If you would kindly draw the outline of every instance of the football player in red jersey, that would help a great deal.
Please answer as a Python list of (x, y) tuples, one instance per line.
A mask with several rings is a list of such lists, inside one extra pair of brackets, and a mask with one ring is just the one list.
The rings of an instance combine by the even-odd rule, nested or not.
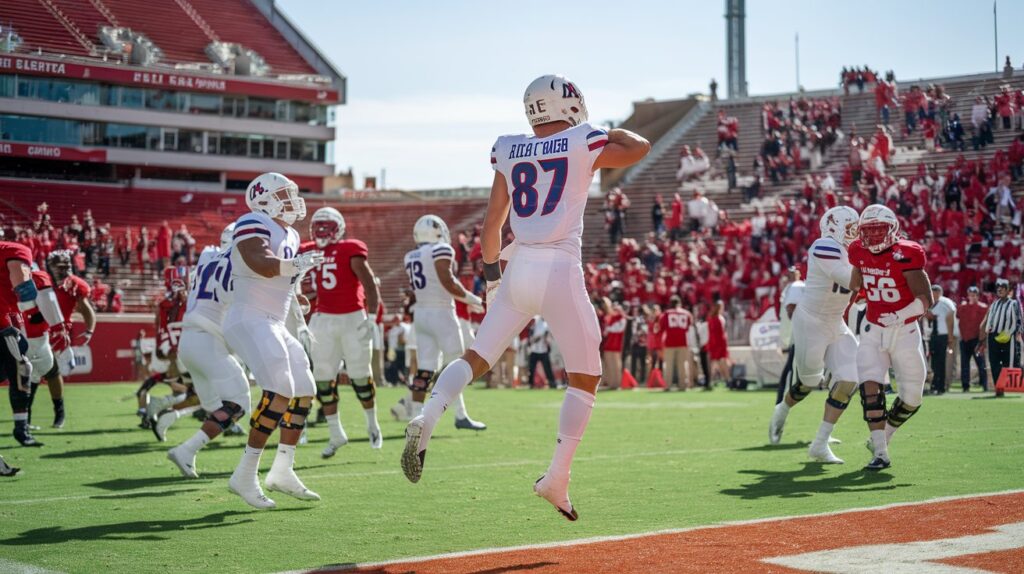
[(14, 421), (14, 438), (24, 446), (40, 446), (30, 432), (28, 424), (28, 412), (30, 397), (30, 385), (33, 378), (32, 365), (27, 355), (29, 345), (21, 331), (21, 313), (36, 310), (48, 324), (63, 324), (63, 318), (52, 290), (39, 291), (31, 276), (32, 252), (28, 247), (17, 243), (0, 241), (0, 260), (4, 264), (0, 269), (0, 376), (9, 382), (9, 395)]
[(71, 273), (72, 252), (64, 250), (59, 250), (50, 253), (47, 260), (58, 303), (65, 321), (63, 325), (51, 328), (50, 344), (55, 358), (50, 369), (40, 374), (46, 379), (54, 410), (54, 428), (62, 428), (65, 420), (65, 412), (63, 398), (63, 376), (69, 373), (74, 366), (74, 357), (71, 351), (72, 314), (76, 311), (82, 315), (85, 325), (85, 331), (73, 342), (79, 345), (87, 345), (91, 339), (96, 325), (96, 315), (90, 300), (91, 288), (87, 282)]
[[(66, 341), (68, 337), (64, 330), (63, 323), (51, 328), (37, 307), (23, 312), (21, 319), (28, 345), (28, 350), (26, 354), (32, 366), (32, 376), (29, 387), (29, 396), (27, 408), (27, 420), (29, 431), (38, 430), (39, 427), (32, 424), (32, 409), (42, 374), (49, 372), (55, 363), (51, 344), (60, 344)], [(31, 277), (39, 293), (44, 296), (49, 297), (53, 296), (53, 284), (50, 277), (46, 272), (38, 270), (34, 263)], [(43, 446), (36, 440), (35, 443), (27, 446)]]
[[(187, 270), (183, 272), (175, 268), (167, 268), (165, 272), (165, 286), (167, 290), (164, 299), (160, 301), (155, 317), (156, 345), (150, 364), (151, 376), (144, 381), (136, 393), (139, 407), (137, 413), (142, 420), (139, 427), (152, 428), (150, 413), (157, 414), (164, 408), (185, 399), (189, 389), (177, 379), (186, 371), (177, 362), (177, 347), (181, 332), (188, 292), (186, 284)], [(161, 398), (160, 404), (152, 404), (148, 393), (155, 385), (165, 381), (171, 386), (172, 394)]]
[(379, 289), (367, 260), (368, 251), (364, 242), (354, 239), (345, 239), (345, 219), (335, 208), (325, 207), (314, 212), (311, 221), (311, 234), (318, 248), (324, 252), (325, 262), (312, 270), (316, 292), (316, 310), (309, 322), (313, 343), (310, 352), (318, 399), (322, 405), (330, 435), (329, 443), (322, 453), (324, 459), (332, 456), (349, 441), (340, 421), (336, 380), (343, 363), (353, 389), (364, 410), (370, 446), (375, 449), (381, 448), (383, 439), (377, 417), (375, 400), (376, 390), (371, 367), (373, 339), (377, 328), (376, 315), (380, 299)]
[[(859, 220), (859, 239), (849, 247), (849, 259), (853, 269), (851, 286), (854, 293), (863, 287), (867, 298), (866, 321), (862, 328), (857, 356), (857, 364), (864, 417), (871, 432), (871, 447), (874, 455), (866, 470), (880, 470), (891, 466), (887, 445), (895, 431), (918, 411), (921, 404), (926, 374), (926, 365), (922, 350), (921, 330), (917, 321), (933, 303), (929, 278), (924, 270), (926, 262), (924, 249), (915, 242), (900, 238), (900, 227), (894, 211), (878, 204), (866, 207)], [(883, 384), (890, 366), (894, 368), (899, 396), (887, 410)]]

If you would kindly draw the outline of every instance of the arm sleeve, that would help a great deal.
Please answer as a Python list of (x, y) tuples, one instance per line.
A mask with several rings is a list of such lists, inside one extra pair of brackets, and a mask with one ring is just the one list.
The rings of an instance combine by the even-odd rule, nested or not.
[(905, 271), (924, 269), (926, 264), (926, 256), (924, 250), (919, 246), (915, 245), (905, 251), (904, 255), (905, 259), (902, 263), (904, 272)]
[(603, 148), (607, 145), (608, 141), (607, 131), (598, 128), (594, 128), (589, 131), (586, 137), (586, 141), (588, 149), (588, 155), (592, 167), (598, 156), (603, 152)]
[(454, 250), (449, 244), (437, 244), (432, 251), (432, 256), (433, 260), (444, 259), (450, 259), (454, 260)]
[(264, 222), (250, 215), (251, 216), (241, 218), (236, 224), (233, 236), (233, 243), (253, 237), (261, 237), (268, 240), (271, 236), (271, 232)]
[[(808, 257), (813, 258), (821, 270), (834, 282), (845, 288), (849, 288), (853, 267), (850, 263), (843, 261), (841, 248), (837, 242), (831, 240), (827, 241), (817, 241), (813, 244)], [(849, 253), (848, 258), (853, 255)]]
[(500, 137), (493, 145), (491, 151), (490, 160), (492, 169), (499, 172), (498, 165), (498, 150), (501, 139)]

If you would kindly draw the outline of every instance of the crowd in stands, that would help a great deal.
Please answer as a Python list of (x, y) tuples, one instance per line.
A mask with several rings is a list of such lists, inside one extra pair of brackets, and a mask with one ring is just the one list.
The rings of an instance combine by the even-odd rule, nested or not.
[[(843, 67), (840, 73), (840, 78), (839, 85), (844, 89), (844, 95), (849, 95), (851, 86), (857, 86), (859, 93), (864, 93), (865, 87), (878, 82), (881, 77), (877, 71), (870, 69), (867, 65), (860, 68), (854, 66), (852, 67)], [(885, 72), (884, 81), (891, 83), (895, 82), (895, 76), (892, 70)]]

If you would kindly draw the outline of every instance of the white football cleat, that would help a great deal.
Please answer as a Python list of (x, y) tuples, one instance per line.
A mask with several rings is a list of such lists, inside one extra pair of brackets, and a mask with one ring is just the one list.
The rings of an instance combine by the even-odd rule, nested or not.
[(284, 493), (301, 500), (314, 501), (318, 501), (321, 499), (318, 494), (310, 490), (305, 486), (294, 472), (290, 469), (276, 473), (272, 469), (267, 475), (265, 482), (267, 489), (271, 491), (275, 491)]
[(199, 476), (195, 467), (195, 453), (188, 453), (181, 445), (168, 450), (167, 454), (167, 458), (178, 467), (184, 477), (189, 478), (198, 478)]
[(172, 410), (165, 410), (159, 414), (155, 421), (152, 421), (152, 431), (160, 443), (166, 441), (166, 432), (178, 419), (178, 413)]
[(827, 442), (831, 445), (832, 444), (842, 444), (842, 441), (830, 435)]
[(334, 456), (339, 449), (348, 444), (347, 439), (343, 442), (337, 443), (333, 442), (329, 442), (327, 446), (323, 449), (321, 454), (323, 459), (330, 458)]
[(474, 420), (467, 416), (463, 418), (456, 418), (455, 423), (455, 429), (466, 430), (482, 431), (487, 429), (487, 424)]
[(808, 455), (813, 461), (829, 464), (844, 464), (844, 461), (836, 456), (831, 450), (827, 443), (820, 443), (816, 440), (809, 446)]
[(425, 450), (419, 451), (419, 443), (422, 432), (423, 422), (422, 416), (418, 416), (410, 421), (407, 426), (406, 431), (405, 445), (401, 459), (401, 467), (407, 479), (411, 482), (415, 483), (419, 481), (421, 477), (425, 458)]
[(246, 503), (255, 508), (260, 510), (276, 508), (276, 503), (265, 495), (257, 480), (253, 480), (245, 481), (233, 473), (228, 483), (228, 487), (231, 492), (241, 497)]
[(545, 474), (535, 481), (533, 489), (536, 495), (542, 497), (554, 506), (558, 512), (564, 516), (568, 521), (577, 521), (578, 515), (568, 497), (568, 480), (563, 484), (557, 484)]
[(774, 409), (770, 423), (769, 430), (769, 438), (770, 444), (779, 444), (781, 440), (784, 427), (788, 413), (788, 411), (784, 411), (781, 407), (784, 403), (779, 403)]
[(367, 427), (368, 436), (370, 447), (373, 449), (381, 449), (383, 445), (383, 436), (379, 425), (371, 425)]

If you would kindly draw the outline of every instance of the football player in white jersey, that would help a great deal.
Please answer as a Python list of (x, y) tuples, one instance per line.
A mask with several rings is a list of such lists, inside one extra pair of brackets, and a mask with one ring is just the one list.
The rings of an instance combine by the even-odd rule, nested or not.
[[(190, 439), (168, 451), (167, 458), (176, 465), (185, 477), (198, 478), (195, 461), (196, 453), (209, 442), (227, 430), (251, 408), (251, 402), (248, 381), (242, 367), (231, 353), (224, 339), (221, 327), (231, 292), (231, 271), (230, 248), (234, 234), (235, 224), (231, 223), (222, 231), (219, 247), (208, 247), (201, 253), (191, 279), (188, 302), (179, 347), (179, 357), (191, 374), (195, 390), (207, 415), (202, 427)], [(177, 411), (163, 415), (157, 420), (156, 427), (165, 431), (173, 421), (187, 413)]]
[(299, 234), (291, 225), (305, 217), (305, 205), (294, 182), (279, 173), (265, 173), (251, 182), (245, 195), (250, 212), (236, 220), (230, 255), (233, 294), (223, 320), (223, 334), (228, 346), (235, 351), (252, 373), (263, 392), (250, 421), (251, 428), (244, 454), (229, 481), (229, 489), (257, 509), (275, 508), (275, 502), (266, 497), (259, 483), (258, 466), (264, 448), (271, 434), (280, 426), (280, 440), (275, 460), (266, 478), (266, 485), (269, 490), (282, 492), (303, 500), (319, 500), (319, 495), (305, 487), (293, 470), (295, 450), (317, 391), (305, 349), (287, 329), (285, 323), (295, 299), (293, 284), (304, 273), (323, 262), (323, 252), (314, 251), (298, 254)]
[(859, 214), (851, 207), (838, 206), (827, 211), (820, 220), (821, 237), (813, 242), (808, 253), (807, 274), (800, 301), (792, 315), (793, 361), (793, 381), (783, 401), (777, 404), (770, 422), (769, 437), (771, 444), (779, 444), (789, 410), (822, 383), (826, 368), (831, 374), (831, 386), (826, 402), (823, 420), (807, 454), (818, 462), (842, 464), (842, 460), (835, 456), (828, 445), (832, 430), (855, 392), (859, 382), (856, 365), (857, 339), (846, 324), (844, 313), (850, 302), (850, 284), (853, 268), (850, 264), (847, 248), (857, 238)]
[[(548, 469), (534, 484), (534, 492), (551, 503), (566, 519), (577, 520), (577, 513), (569, 500), (568, 489), (571, 461), (589, 420), (601, 375), (600, 326), (586, 290), (581, 262), (581, 241), (584, 211), (593, 174), (601, 168), (625, 168), (638, 162), (650, 151), (650, 144), (643, 138), (623, 129), (606, 130), (589, 125), (585, 100), (576, 86), (563, 76), (547, 75), (532, 81), (524, 95), (525, 113), (534, 133), (499, 137), (491, 151), (491, 164), (495, 172), (481, 239), (489, 307), (470, 350), (442, 371), (421, 416), (410, 421), (406, 431), (406, 443), (401, 462), (407, 479), (419, 482), (430, 437), (446, 407), (468, 383), (487, 372), (535, 314), (546, 320), (563, 354), (570, 383), (561, 410), (554, 456)], [(499, 260), (503, 224), (508, 217), (516, 240), (503, 280)]]
[[(405, 255), (404, 265), (416, 302), (413, 326), (417, 348), (417, 370), (410, 378), (411, 404), (414, 417), (421, 413), (429, 386), (440, 366), (439, 359), (446, 365), (457, 359), (465, 350), (465, 340), (455, 312), (455, 299), (460, 300), (476, 312), (483, 312), (482, 299), (464, 288), (454, 274), (454, 250), (450, 244), (450, 234), (446, 224), (439, 216), (423, 215), (414, 225), (413, 238), (417, 247)], [(455, 398), (455, 425), (457, 429), (484, 430), (486, 425), (469, 418), (461, 391)]]

